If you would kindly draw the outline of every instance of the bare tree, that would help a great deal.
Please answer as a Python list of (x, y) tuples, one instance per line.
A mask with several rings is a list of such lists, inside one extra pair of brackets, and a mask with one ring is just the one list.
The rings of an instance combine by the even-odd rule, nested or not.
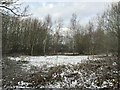
[(118, 41), (118, 58), (120, 58), (120, 46), (119, 48), (120, 42), (120, 37), (119, 39), (120, 35), (120, 25), (119, 27), (120, 23), (120, 2), (116, 3), (115, 3), (111, 5), (111, 9), (106, 11), (104, 14), (104, 26), (107, 31), (111, 32), (113, 37), (115, 37), (113, 36), (117, 37)]
[(63, 25), (63, 21), (60, 17), (59, 19), (55, 21), (55, 33), (53, 39), (54, 37), (54, 53), (58, 53), (58, 47), (60, 44), (61, 34), (60, 36), (60, 31)]
[(50, 15), (47, 15), (45, 18), (44, 27), (45, 25), (45, 37), (43, 41), (44, 48), (43, 49), (44, 55), (46, 55), (46, 47), (48, 36), (48, 32), (52, 31), (51, 30), (52, 24), (52, 20)]
[(88, 43), (89, 41), (89, 50), (88, 50), (90, 55), (93, 55), (93, 47), (94, 49), (93, 44), (93, 32), (94, 28), (93, 27), (93, 23), (91, 22), (89, 22), (88, 29), (89, 39)]
[(11, 13), (16, 16), (21, 16), (19, 17), (23, 16), (21, 17), (25, 16), (29, 16), (30, 14), (29, 15), (27, 14), (26, 13), (29, 7), (30, 6), (27, 6), (22, 10), (20, 5), (22, 4), (17, 4), (18, 0), (14, 1), (16, 0), (2, 0), (0, 4), (0, 12), (3, 13), (9, 13), (7, 12)]
[[(79, 21), (77, 19), (77, 15), (74, 13), (73, 12), (70, 22), (70, 27), (71, 33), (74, 35), (72, 35), (74, 38), (75, 33), (77, 30), (77, 25)], [(75, 52), (75, 44), (74, 39), (72, 43), (73, 55)]]

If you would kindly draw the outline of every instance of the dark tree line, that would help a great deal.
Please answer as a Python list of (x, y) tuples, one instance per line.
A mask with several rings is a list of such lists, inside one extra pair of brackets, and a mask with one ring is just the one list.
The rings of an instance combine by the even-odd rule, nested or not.
[(119, 31), (120, 26), (120, 22), (119, 17), (120, 19), (120, 13), (119, 9), (120, 5), (119, 3), (115, 3), (113, 4), (112, 4), (110, 9), (106, 10), (103, 14), (96, 17), (95, 20), (90, 20), (88, 24), (84, 26), (81, 25), (77, 15), (74, 13), (71, 18), (70, 20), (70, 24), (66, 35), (63, 35), (59, 32), (61, 31), (64, 24), (62, 19), (59, 19), (54, 22), (51, 16), (47, 15), (44, 20), (40, 20), (31, 18), (22, 19), (19, 17), (15, 17), (5, 13), (3, 13), (2, 18), (2, 30), (3, 28), (2, 39), (3, 43), (2, 44), (2, 48), (3, 54), (14, 54), (14, 53), (18, 54), (37, 55), (41, 55), (63, 53), (70, 53), (87, 54), (91, 55), (96, 54), (104, 54), (108, 55), (110, 53), (114, 54), (112, 55), (117, 55), (117, 51), (118, 53), (120, 51), (118, 47), (119, 45), (119, 41), (118, 43), (119, 38), (119, 34), (120, 30)]

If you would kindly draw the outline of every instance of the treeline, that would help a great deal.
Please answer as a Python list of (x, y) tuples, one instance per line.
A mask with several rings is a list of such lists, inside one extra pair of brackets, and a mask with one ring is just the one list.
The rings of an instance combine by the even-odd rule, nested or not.
[(120, 29), (120, 3), (115, 3), (111, 5), (109, 9), (105, 11), (102, 15), (97, 16), (94, 20), (90, 20), (88, 24), (84, 26), (81, 25), (79, 21), (78, 16), (74, 13), (73, 13), (69, 24), (68, 29), (65, 34), (61, 34), (64, 24), (62, 19), (60, 19), (53, 21), (51, 16), (47, 15), (44, 19), (45, 20), (40, 20), (32, 18), (20, 19), (22, 18), (12, 16), (8, 14), (3, 14), (2, 17), (2, 30), (3, 28), (2, 35), (2, 49), (3, 55), (6, 54), (18, 54), (37, 55), (45, 55), (61, 53), (70, 53), (89, 54), (107, 54), (111, 53), (114, 55), (116, 55), (119, 49), (118, 47), (119, 43), (118, 44)]

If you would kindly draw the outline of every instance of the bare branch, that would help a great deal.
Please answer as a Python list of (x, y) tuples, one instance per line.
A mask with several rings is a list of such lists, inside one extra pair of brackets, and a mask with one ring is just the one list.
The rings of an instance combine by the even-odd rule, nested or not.
[[(18, 14), (12, 10), (13, 9), (6, 7), (8, 6), (1, 5), (0, 7), (3, 8), (7, 9), (8, 10), (13, 13), (13, 14), (17, 16), (20, 16), (25, 17), (30, 15), (21, 14)], [(26, 10), (26, 9), (25, 8), (25, 10)]]

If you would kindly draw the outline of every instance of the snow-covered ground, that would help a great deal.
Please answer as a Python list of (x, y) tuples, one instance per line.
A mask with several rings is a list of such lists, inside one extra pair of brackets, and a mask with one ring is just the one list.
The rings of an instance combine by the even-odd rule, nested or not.
[(57, 65), (66, 64), (64, 65), (69, 64), (75, 64), (79, 63), (83, 60), (87, 60), (88, 56), (49, 56), (45, 57), (43, 56), (40, 56), (36, 57), (29, 57), (30, 59), (30, 64), (39, 66), (44, 65), (45, 65), (45, 64), (49, 66), (52, 65)]
[[(29, 79), (34, 81), (35, 83), (36, 78), (45, 82), (45, 84), (41, 83), (41, 81), (38, 83), (36, 83), (38, 88), (65, 88), (63, 87), (69, 88), (84, 87), (90, 89), (98, 89), (103, 88), (112, 87), (115, 85), (109, 79), (107, 80), (101, 79), (101, 85), (98, 85), (99, 81), (98, 80), (98, 76), (102, 78), (103, 77), (102, 74), (104, 70), (106, 74), (107, 73), (105, 69), (108, 67), (105, 67), (108, 66), (106, 62), (106, 65), (106, 66), (103, 65), (100, 66), (99, 62), (90, 63), (90, 65), (88, 64), (77, 64), (83, 62), (87, 60), (100, 60), (101, 58), (96, 57), (93, 59), (93, 55), (89, 56), (85, 55), (79, 56), (68, 56), (60, 55), (56, 55), (54, 56), (28, 56), (12, 57), (8, 57), (12, 60), (21, 61), (29, 61), (29, 63), (25, 64), (26, 66), (22, 68), (26, 71), (30, 71), (28, 72), (32, 73), (32, 77), (29, 77), (29, 74), (28, 77)], [(32, 88), (27, 86), (30, 86), (28, 85), (34, 86), (31, 82), (27, 82), (23, 80), (18, 82), (18, 85), (17, 85), (13, 87), (20, 88)], [(33, 66), (37, 66), (42, 68), (37, 68)], [(113, 62), (113, 65), (115, 65), (117, 64)], [(112, 71), (108, 71), (109, 74)], [(62, 65), (60, 66), (55, 66), (57, 65)], [(112, 66), (111, 64), (110, 66)], [(40, 69), (40, 73), (39, 71)], [(113, 78), (112, 80), (114, 80)], [(94, 64), (96, 65), (93, 65)], [(32, 66), (34, 67), (31, 67)]]
[(61, 65), (74, 64), (81, 63), (83, 61), (88, 60), (88, 56), (85, 55), (81, 56), (71, 56), (57, 55), (59, 56), (55, 55), (56, 56), (45, 56), (47, 57), (43, 56), (24, 56), (13, 58), (15, 57), (8, 57), (13, 60), (18, 60), (16, 61), (21, 60), (29, 61), (29, 65), (40, 66), (47, 65), (47, 67), (57, 65)]

